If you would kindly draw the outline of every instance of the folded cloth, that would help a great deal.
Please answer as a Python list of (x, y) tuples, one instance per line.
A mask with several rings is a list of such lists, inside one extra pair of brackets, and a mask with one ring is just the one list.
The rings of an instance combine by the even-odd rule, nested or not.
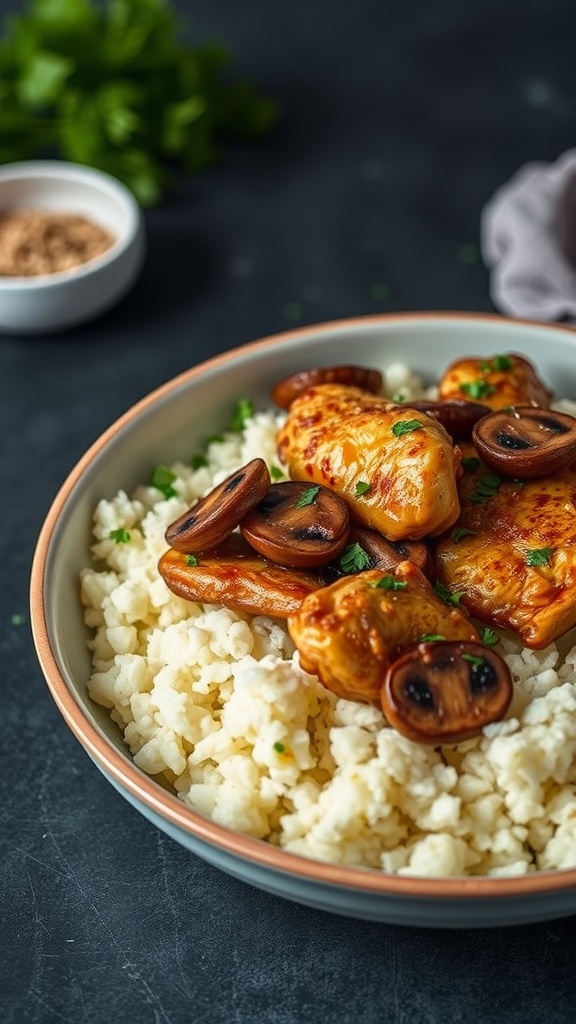
[(482, 211), (480, 225), (480, 242), (483, 261), (490, 271), (490, 294), (495, 306), (507, 315), (539, 320), (576, 322), (576, 269), (566, 256), (566, 237), (576, 237), (576, 205), (571, 211), (566, 203), (567, 190), (576, 177), (576, 148), (566, 152), (554, 163), (532, 162), (523, 166), (508, 183), (499, 188)]

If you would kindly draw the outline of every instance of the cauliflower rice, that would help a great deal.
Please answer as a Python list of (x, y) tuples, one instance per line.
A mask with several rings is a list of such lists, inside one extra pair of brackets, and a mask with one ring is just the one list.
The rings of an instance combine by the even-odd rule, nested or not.
[[(98, 502), (94, 518), (93, 566), (81, 571), (81, 594), (93, 665), (88, 694), (117, 722), (138, 767), (173, 787), (183, 802), (222, 825), (314, 859), (417, 876), (508, 875), (576, 866), (576, 645), (552, 644), (542, 652), (527, 649), (501, 635), (497, 649), (507, 659), (514, 681), (514, 697), (505, 721), (488, 726), (475, 739), (437, 749), (411, 742), (388, 726), (379, 708), (339, 699), (299, 666), (297, 653), (282, 621), (184, 601), (170, 591), (156, 570), (168, 525), (230, 473), (257, 455), (277, 467), (275, 436), (285, 414), (257, 412), (239, 433), (229, 432), (207, 446), (206, 465), (196, 469), (181, 461), (171, 466), (175, 495), (168, 498), (151, 485)], [(385, 394), (414, 399), (430, 394), (407, 368), (396, 364), (385, 372)]]

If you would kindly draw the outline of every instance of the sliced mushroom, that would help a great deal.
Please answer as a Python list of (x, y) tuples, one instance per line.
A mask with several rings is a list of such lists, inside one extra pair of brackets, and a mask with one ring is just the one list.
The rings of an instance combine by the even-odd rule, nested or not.
[(416, 742), (434, 745), (459, 742), (479, 734), (484, 726), (503, 718), (511, 702), (513, 687), (510, 672), (504, 660), (493, 650), (477, 642), (440, 641), (421, 643), (406, 651), (388, 667), (381, 693), (382, 708), (390, 725), (403, 735)]
[(476, 422), (491, 411), (490, 407), (479, 402), (469, 401), (462, 399), (454, 399), (444, 401), (418, 400), (407, 403), (410, 408), (426, 412), (441, 424), (454, 441), (469, 439)]
[(271, 394), (275, 403), (282, 408), (288, 409), (295, 398), (309, 388), (323, 383), (336, 383), (358, 387), (375, 394), (381, 391), (383, 384), (383, 377), (381, 372), (377, 370), (355, 365), (340, 365), (331, 367), (317, 368), (301, 371), (283, 380), (273, 388)]
[(158, 565), (159, 571), (170, 590), (178, 596), (193, 602), (220, 604), (235, 610), (284, 618), (298, 610), (304, 598), (321, 586), (320, 581), (314, 574), (273, 564), (258, 556), (239, 534), (233, 533), (221, 545), (207, 553), (196, 556), (170, 549), (163, 554)]
[(473, 441), (478, 453), (486, 465), (501, 475), (521, 479), (548, 476), (576, 461), (576, 417), (553, 410), (529, 406), (521, 406), (496, 411), (478, 421), (473, 430)]
[(240, 527), (241, 533), (257, 552), (272, 562), (289, 567), (308, 568), (319, 566), (330, 561), (338, 556), (347, 542), (349, 530), (349, 515), (347, 506), (338, 495), (325, 487), (294, 481), (287, 481), (271, 485), (265, 495), (253, 509), (241, 520)]
[(168, 527), (165, 534), (166, 541), (170, 546), (183, 553), (192, 553), (209, 550), (219, 545), (238, 525), (243, 516), (264, 497), (270, 485), (270, 475), (265, 460), (256, 457), (240, 469), (233, 473)]

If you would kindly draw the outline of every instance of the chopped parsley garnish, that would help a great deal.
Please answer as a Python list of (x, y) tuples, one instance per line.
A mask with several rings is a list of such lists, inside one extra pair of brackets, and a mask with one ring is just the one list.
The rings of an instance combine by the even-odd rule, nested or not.
[(213, 444), (221, 444), (224, 440), (223, 436), (219, 434), (215, 434), (208, 437), (206, 441), (206, 448)]
[(338, 564), (343, 573), (348, 574), (360, 572), (368, 568), (370, 564), (370, 557), (358, 542), (345, 547), (338, 561)]
[(320, 489), (321, 488), (317, 485), (310, 487), (300, 495), (296, 502), (296, 507), (301, 508), (313, 504)]
[(131, 534), (127, 529), (123, 528), (119, 528), (110, 530), (109, 534), (109, 538), (117, 544), (121, 544), (129, 542), (131, 538)]
[(464, 537), (469, 536), (475, 536), (476, 532), (467, 528), (463, 527), (458, 527), (453, 530), (451, 534), (451, 538), (455, 543), (459, 543)]
[(392, 397), (391, 401), (395, 403), (402, 404), (405, 400), (405, 395), (401, 392), (396, 392)]
[(281, 754), (285, 753), (286, 747), (285, 749), (285, 745), (278, 741), (273, 744), (273, 748), (277, 753)]
[(549, 547), (538, 549), (530, 549), (525, 552), (525, 561), (527, 566), (541, 567), (548, 564), (551, 556), (555, 548)]
[(508, 371), (512, 369), (514, 365), (514, 361), (511, 357), (503, 355), (496, 355), (491, 361), (487, 361), (480, 364), (480, 367), (483, 372), (500, 371)]
[(233, 432), (241, 432), (244, 428), (247, 422), (254, 414), (254, 404), (252, 400), (247, 398), (243, 398), (238, 401), (231, 418), (228, 429)]
[(481, 641), (484, 645), (489, 647), (494, 646), (497, 642), (497, 636), (494, 630), (489, 627), (482, 627), (480, 630), (480, 637)]
[(478, 457), (474, 456), (464, 456), (461, 461), (462, 468), (467, 472), (473, 472), (477, 470), (481, 465), (481, 461)]
[(208, 461), (204, 454), (198, 453), (191, 457), (190, 462), (191, 467), (195, 470), (204, 467), (208, 466)]
[(285, 475), (283, 471), (276, 465), (272, 465), (270, 468), (270, 473), (271, 479), (276, 481), (284, 479)]
[(397, 421), (391, 428), (393, 434), (397, 437), (399, 437), (422, 428), (423, 424), (418, 420), (413, 419), (409, 420), (405, 420)]
[(187, 565), (192, 566), (198, 566), (198, 558), (193, 554), (189, 553), (185, 555), (185, 561)]
[(494, 386), (484, 379), (478, 379), (470, 382), (464, 382), (459, 385), (459, 389), (470, 398), (475, 400), (485, 398), (494, 394), (496, 390)]
[(386, 574), (377, 581), (369, 584), (372, 587), (396, 591), (406, 589), (408, 585), (406, 581), (402, 581), (396, 580), (394, 576), (390, 574)]
[(371, 489), (371, 485), (368, 481), (356, 481), (355, 490), (355, 496), (361, 496), (367, 494)]
[(477, 666), (483, 665), (485, 661), (484, 657), (467, 653), (466, 652), (461, 655), (462, 659), (471, 663), (472, 665)]
[(151, 485), (155, 487), (162, 492), (165, 498), (169, 498), (177, 495), (177, 492), (172, 485), (177, 475), (165, 465), (158, 465), (154, 470), (151, 477)]
[(464, 596), (465, 591), (452, 593), (439, 581), (434, 582), (434, 589), (437, 595), (447, 604), (456, 607), (460, 605), (461, 598)]
[(445, 636), (438, 634), (424, 634), (420, 637), (419, 642), (423, 643), (432, 642), (438, 642), (446, 640)]
[(481, 477), (477, 480), (475, 490), (470, 496), (470, 500), (477, 504), (484, 504), (495, 495), (498, 489), (503, 482), (502, 478), (494, 473), (488, 473)]

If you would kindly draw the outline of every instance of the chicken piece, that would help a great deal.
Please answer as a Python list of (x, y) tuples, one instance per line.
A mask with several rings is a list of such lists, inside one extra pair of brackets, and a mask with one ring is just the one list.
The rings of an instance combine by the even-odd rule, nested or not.
[(453, 593), (461, 593), (461, 603), (476, 617), (490, 624), (513, 630), (529, 648), (543, 648), (576, 624), (576, 464), (551, 476), (521, 482), (502, 478), (480, 465), (464, 475), (459, 484), (462, 512), (456, 528), (437, 542), (433, 554), (436, 578)]
[(292, 402), (287, 420), (278, 435), (278, 451), (292, 478), (326, 486), (344, 498), (355, 521), (378, 531), (391, 541), (416, 540), (441, 533), (457, 519), (459, 512), (456, 482), (460, 463), (460, 449), (454, 447), (445, 429), (425, 412), (399, 405), (354, 387), (335, 384), (322, 384), (309, 389)]
[(345, 577), (305, 598), (299, 609), (288, 618), (288, 630), (299, 652), (301, 665), (305, 671), (317, 674), (324, 685), (339, 696), (349, 700), (379, 703), (381, 689), (388, 666), (403, 650), (427, 637), (471, 641), (478, 640), (478, 632), (463, 611), (449, 606), (438, 597), (422, 572), (411, 561), (403, 561), (392, 572), (383, 574), (381, 570), (369, 570), (350, 577)]
[(467, 357), (456, 361), (447, 368), (439, 383), (439, 398), (443, 401), (463, 398), (478, 401), (488, 406), (493, 410), (515, 405), (532, 405), (548, 408), (553, 394), (538, 377), (532, 364), (524, 357), (517, 354), (507, 354), (488, 357)]
[(204, 603), (218, 603), (235, 610), (284, 618), (297, 609), (308, 594), (322, 585), (319, 577), (310, 571), (277, 565), (259, 556), (239, 534), (233, 533), (217, 547), (196, 557), (170, 548), (161, 557), (158, 564), (159, 572), (169, 589), (178, 596), (188, 601)]

